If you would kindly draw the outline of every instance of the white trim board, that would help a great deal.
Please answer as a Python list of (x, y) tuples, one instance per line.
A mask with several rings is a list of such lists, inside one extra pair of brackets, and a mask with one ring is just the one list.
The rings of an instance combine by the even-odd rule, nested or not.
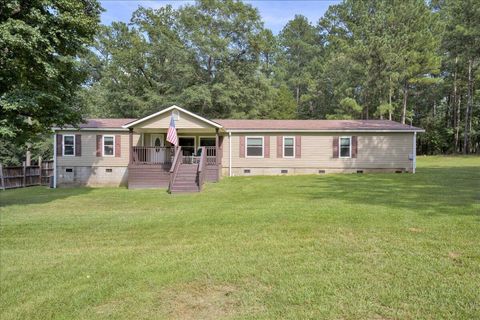
[(153, 118), (164, 113), (168, 112), (172, 110), (177, 110), (185, 113), (195, 118), (211, 125), (217, 128), (224, 128), (221, 125), (212, 121), (195, 114), (189, 111), (179, 107), (175, 105), (172, 106), (167, 108), (160, 111), (139, 119), (129, 123), (122, 126), (122, 128), (129, 128), (134, 126), (145, 121)]
[(226, 129), (226, 133), (264, 133), (262, 132), (270, 133), (268, 132), (277, 133), (286, 133), (284, 132), (293, 133), (332, 133), (345, 132), (349, 132), (356, 133), (354, 132), (371, 133), (406, 133), (421, 132), (425, 132), (425, 130), (358, 130), (360, 129), (354, 130), (308, 130), (286, 129), (282, 130), (274, 129), (242, 129), (230, 130)]

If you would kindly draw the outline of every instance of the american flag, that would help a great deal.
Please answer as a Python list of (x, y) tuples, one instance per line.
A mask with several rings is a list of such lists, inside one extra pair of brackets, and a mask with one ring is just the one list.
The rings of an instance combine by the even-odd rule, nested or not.
[(176, 146), (178, 145), (178, 138), (175, 126), (175, 121), (173, 115), (174, 114), (172, 114), (168, 131), (166, 140), (172, 144)]

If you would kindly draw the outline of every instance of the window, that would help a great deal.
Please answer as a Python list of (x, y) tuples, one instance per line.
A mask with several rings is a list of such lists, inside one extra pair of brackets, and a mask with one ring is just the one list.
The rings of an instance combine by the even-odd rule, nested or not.
[(247, 137), (246, 140), (246, 156), (249, 157), (263, 157), (263, 146), (264, 140), (263, 142), (263, 137)]
[(178, 137), (179, 145), (182, 149), (183, 156), (191, 156), (195, 154), (195, 137)]
[(293, 137), (283, 137), (283, 157), (286, 158), (293, 158), (295, 155), (295, 138)]
[(340, 158), (350, 158), (351, 156), (351, 137), (340, 137)]
[(75, 135), (64, 135), (63, 138), (63, 155), (66, 156), (74, 156), (75, 154)]
[(211, 147), (215, 147), (216, 143), (216, 138), (214, 137), (200, 137), (200, 146)]
[(103, 138), (103, 156), (114, 156), (114, 147), (115, 149), (114, 143), (115, 141), (114, 136), (104, 135)]

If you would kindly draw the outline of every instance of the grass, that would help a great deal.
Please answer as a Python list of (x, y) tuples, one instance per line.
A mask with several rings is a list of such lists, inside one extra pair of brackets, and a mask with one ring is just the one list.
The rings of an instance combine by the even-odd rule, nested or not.
[(1, 284), (0, 319), (206, 319), (480, 319), (480, 157), (419, 157), (417, 174), (383, 174), (228, 178), (217, 184), (209, 184), (203, 193), (171, 196), (160, 190), (93, 189), (85, 188), (65, 189), (30, 188), (0, 192), (0, 278)]

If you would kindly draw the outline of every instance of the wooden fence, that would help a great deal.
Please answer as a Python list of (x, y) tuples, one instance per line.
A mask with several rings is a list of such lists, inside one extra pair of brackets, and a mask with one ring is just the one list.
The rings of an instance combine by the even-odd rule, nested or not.
[(29, 166), (24, 165), (22, 166), (11, 166), (3, 167), (0, 163), (0, 190), (42, 185), (49, 186), (50, 184), (50, 180), (53, 179), (53, 160), (46, 161), (42, 161), (39, 158), (38, 164)]

